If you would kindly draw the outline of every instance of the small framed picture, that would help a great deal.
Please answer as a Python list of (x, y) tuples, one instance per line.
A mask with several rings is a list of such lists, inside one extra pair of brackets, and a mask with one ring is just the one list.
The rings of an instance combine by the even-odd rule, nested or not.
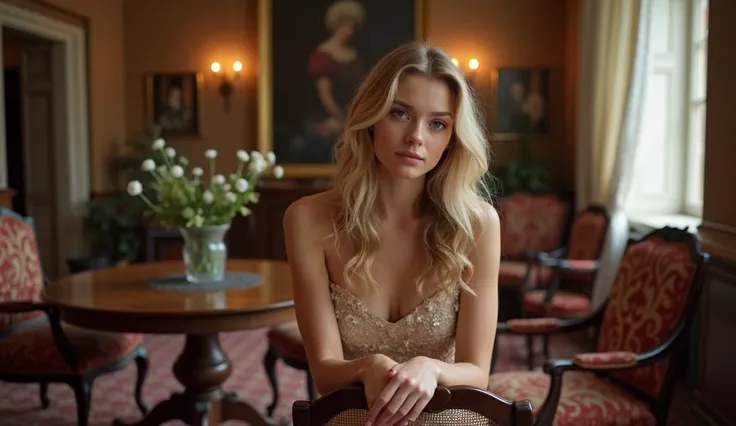
[(544, 134), (549, 132), (549, 117), (548, 113), (550, 98), (550, 70), (538, 68), (501, 68), (497, 70), (495, 89), (496, 106), (495, 110), (494, 140), (518, 140), (522, 134)]
[(148, 124), (159, 126), (163, 136), (200, 137), (200, 93), (202, 81), (202, 73), (192, 72), (176, 72), (174, 73), (150, 73), (146, 75), (146, 111)]

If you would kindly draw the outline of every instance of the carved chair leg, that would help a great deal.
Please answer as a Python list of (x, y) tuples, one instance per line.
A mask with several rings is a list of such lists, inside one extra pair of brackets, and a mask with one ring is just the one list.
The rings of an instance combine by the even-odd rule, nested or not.
[(266, 409), (268, 417), (272, 417), (274, 411), (277, 405), (278, 405), (279, 393), (275, 367), (278, 356), (274, 349), (269, 345), (263, 361), (265, 372), (272, 389), (273, 399), (271, 404)]
[(533, 341), (534, 336), (532, 335), (525, 335), (527, 350), (528, 366), (529, 370), (533, 370), (534, 368), (534, 339)]
[(549, 359), (549, 340), (550, 336), (548, 335), (544, 335), (543, 338), (543, 353), (545, 358), (548, 359)]
[(74, 392), (77, 406), (77, 426), (88, 426), (89, 422), (89, 416), (91, 401), (92, 379), (79, 376), (75, 378), (70, 384)]
[(134, 359), (137, 367), (137, 375), (135, 387), (135, 401), (139, 409), (144, 416), (148, 413), (149, 407), (144, 403), (142, 393), (143, 386), (146, 378), (149, 366), (148, 355), (147, 351), (144, 347), (140, 346), (136, 350), (136, 354)]
[(49, 407), (50, 403), (50, 401), (48, 397), (48, 382), (41, 382), (40, 385), (40, 399), (42, 404), (42, 408), (45, 409)]

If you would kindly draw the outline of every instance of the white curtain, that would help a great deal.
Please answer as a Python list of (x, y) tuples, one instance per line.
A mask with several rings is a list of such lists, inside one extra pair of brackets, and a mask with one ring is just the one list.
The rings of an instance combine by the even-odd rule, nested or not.
[(580, 85), (578, 102), (576, 168), (576, 204), (580, 210), (593, 203), (601, 204), (607, 207), (612, 217), (593, 294), (593, 303), (596, 307), (606, 299), (628, 239), (628, 222), (624, 212), (624, 204), (632, 183), (633, 167), (639, 135), (649, 63), (649, 43), (652, 0), (583, 0), (581, 6), (581, 32)]

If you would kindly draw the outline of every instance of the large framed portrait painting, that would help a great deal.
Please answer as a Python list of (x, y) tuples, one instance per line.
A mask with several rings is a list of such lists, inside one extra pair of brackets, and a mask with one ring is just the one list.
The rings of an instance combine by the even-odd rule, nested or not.
[(315, 0), (300, 2), (289, 0), (260, 0), (261, 59), (260, 86), (259, 149), (263, 151), (273, 150), (291, 178), (317, 178), (330, 176), (334, 170), (333, 147), (343, 128), (349, 102), (369, 70), (379, 59), (400, 44), (423, 38), (424, 0)]
[(523, 134), (543, 134), (548, 132), (549, 128), (548, 112), (550, 100), (550, 70), (538, 68), (502, 68), (497, 70), (496, 81), (496, 106), (494, 140), (519, 140)]

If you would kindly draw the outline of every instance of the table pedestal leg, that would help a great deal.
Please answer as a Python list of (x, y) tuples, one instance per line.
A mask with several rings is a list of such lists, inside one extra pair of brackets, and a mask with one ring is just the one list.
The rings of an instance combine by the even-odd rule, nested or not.
[(126, 423), (115, 419), (114, 426), (158, 426), (171, 420), (180, 420), (191, 426), (214, 426), (229, 420), (241, 420), (253, 426), (266, 426), (287, 425), (291, 422), (278, 423), (266, 417), (246, 402), (238, 400), (234, 393), (225, 393), (221, 386), (231, 374), (232, 366), (226, 354), (222, 351), (217, 334), (207, 334), (203, 335), (187, 335), (184, 349), (173, 366), (174, 377), (185, 387), (185, 392), (172, 394), (170, 398), (157, 404), (142, 420), (132, 423)]

